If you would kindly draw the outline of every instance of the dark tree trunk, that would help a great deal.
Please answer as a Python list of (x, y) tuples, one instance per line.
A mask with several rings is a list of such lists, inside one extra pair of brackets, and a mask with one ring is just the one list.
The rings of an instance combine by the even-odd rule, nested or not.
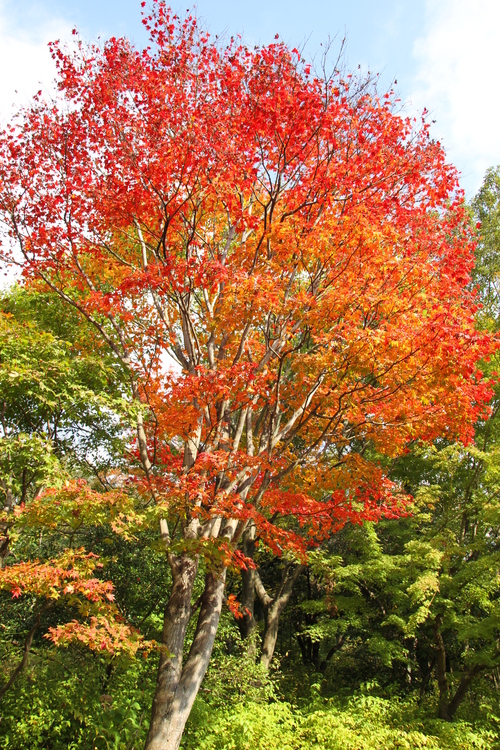
[[(298, 633), (297, 639), (301, 652), (304, 665), (311, 665), (320, 672), (325, 673), (329, 663), (334, 655), (342, 646), (344, 640), (344, 636), (339, 636), (337, 642), (331, 646), (324, 659), (320, 660), (320, 641), (313, 641), (309, 636), (305, 636)], [(306, 621), (308, 625), (314, 624), (316, 617), (309, 622)]]
[(468, 689), (474, 679), (485, 667), (481, 665), (477, 665), (471, 668), (462, 678), (452, 699), (449, 701), (449, 689), (446, 676), (446, 652), (443, 639), (440, 630), (442, 619), (439, 615), (434, 622), (434, 639), (437, 653), (436, 658), (436, 664), (439, 692), (439, 699), (438, 718), (448, 721), (452, 721), (455, 714), (464, 699)]
[[(243, 617), (238, 620), (238, 624), (242, 638), (247, 639), (254, 631), (256, 627), (255, 612), (255, 602), (256, 570), (250, 567), (246, 570), (242, 570), (241, 574), (242, 578), (242, 591), (240, 597), (240, 601)], [(253, 560), (255, 549), (255, 541), (256, 531), (253, 524), (243, 533), (242, 544), (242, 551), (245, 556)]]
[(452, 699), (449, 704), (448, 713), (449, 713), (450, 721), (454, 716), (457, 710), (461, 704), (473, 680), (485, 667), (479, 665), (474, 667), (467, 673), (463, 677)]
[(23, 654), (21, 659), (16, 668), (14, 669), (5, 685), (0, 690), (0, 699), (4, 698), (3, 697), (13, 684), (24, 669), (26, 665), (31, 648), (34, 636), (40, 624), (41, 613), (49, 608), (50, 604), (44, 607), (42, 611), (38, 614), (35, 622), (25, 639)]
[[(319, 670), (320, 668), (319, 656), (320, 644), (318, 641), (313, 641), (309, 635), (305, 635), (301, 633), (297, 633), (297, 639), (301, 651), (303, 662), (304, 664), (313, 666)], [(317, 621), (317, 615), (313, 615), (306, 613), (305, 616), (305, 625), (308, 626), (314, 625)]]
[[(293, 569), (291, 565), (287, 565), (280, 585), (273, 599), (267, 592), (256, 569), (250, 568), (242, 571), (242, 589), (240, 597), (240, 601), (243, 617), (237, 621), (242, 638), (248, 639), (256, 629), (255, 608), (260, 602), (264, 611), (265, 624), (260, 662), (267, 669), (270, 664), (275, 650), (278, 634), (280, 616), (288, 603), (295, 583), (304, 567), (300, 565)], [(246, 557), (253, 559), (255, 548), (255, 526), (251, 525), (243, 534), (243, 551)], [(255, 649), (255, 644), (251, 647)]]
[(278, 635), (279, 619), (290, 599), (294, 585), (303, 569), (304, 566), (300, 565), (293, 569), (288, 565), (286, 569), (280, 586), (273, 600), (267, 594), (258, 576), (256, 574), (256, 586), (258, 595), (266, 609), (265, 626), (262, 648), (261, 663), (266, 669), (269, 668), (274, 652)]
[(438, 718), (450, 721), (448, 699), (448, 684), (446, 676), (446, 652), (443, 638), (440, 629), (442, 621), (442, 617), (438, 615), (435, 619), (433, 628), (434, 636), (434, 640), (436, 651), (436, 666), (439, 695)]
[(422, 681), (420, 687), (419, 696), (419, 700), (422, 701), (426, 691), (435, 665), (436, 659), (435, 654), (432, 659), (424, 661), (422, 660), (419, 661), (419, 665), (422, 676)]
[(332, 646), (325, 657), (321, 662), (319, 666), (319, 670), (323, 673), (325, 672), (330, 661), (336, 652), (342, 647), (344, 640), (344, 635), (340, 635), (337, 642)]
[(299, 634), (298, 636), (297, 634), (297, 640), (301, 653), (303, 664), (306, 665), (308, 664), (308, 660), (307, 645), (305, 638)]
[[(0, 523), (0, 570), (4, 564), (4, 560), (7, 556), (9, 552), (9, 544), (10, 542), (9, 531), (11, 524), (7, 522)], [(12, 492), (3, 479), (0, 484), (5, 495), (4, 508), (3, 508), (6, 513), (10, 515), (12, 513), (14, 505), (14, 498)]]

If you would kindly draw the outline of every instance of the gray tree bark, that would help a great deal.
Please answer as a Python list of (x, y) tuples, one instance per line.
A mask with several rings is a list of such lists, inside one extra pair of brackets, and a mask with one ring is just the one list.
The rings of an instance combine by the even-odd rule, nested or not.
[(161, 654), (151, 720), (145, 750), (178, 750), (187, 719), (209, 664), (222, 607), (226, 570), (207, 572), (205, 579), (205, 587), (201, 602), (195, 634), (186, 662), (182, 665), (183, 650), (187, 627), (191, 613), (191, 597), (198, 562), (184, 556), (180, 561), (170, 598), (166, 608), (162, 644), (165, 650)]

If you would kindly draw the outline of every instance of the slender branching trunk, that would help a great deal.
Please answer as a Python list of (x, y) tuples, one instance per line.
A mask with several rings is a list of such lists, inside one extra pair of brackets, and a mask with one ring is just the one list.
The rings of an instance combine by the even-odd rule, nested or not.
[(450, 703), (448, 708), (449, 720), (452, 720), (457, 710), (463, 701), (470, 686), (474, 679), (485, 667), (481, 665), (476, 665), (464, 674)]
[(438, 718), (448, 721), (452, 721), (457, 710), (463, 701), (470, 686), (476, 676), (486, 668), (482, 665), (476, 665), (465, 672), (453, 696), (450, 701), (449, 694), (449, 688), (446, 675), (446, 652), (443, 638), (440, 629), (442, 622), (441, 616), (437, 616), (434, 622), (434, 639), (436, 650), (436, 664), (439, 692), (439, 697)]
[(268, 670), (274, 654), (278, 635), (279, 619), (290, 599), (295, 584), (304, 567), (302, 564), (294, 568), (288, 565), (285, 569), (281, 583), (274, 598), (270, 597), (265, 590), (259, 576), (256, 576), (256, 589), (260, 599), (265, 608), (265, 626), (262, 646), (261, 663)]
[(442, 618), (439, 614), (434, 621), (433, 629), (436, 652), (436, 666), (439, 694), (438, 717), (445, 720), (450, 720), (448, 709), (448, 695), (449, 689), (446, 674), (446, 652), (443, 638), (440, 629), (442, 622)]

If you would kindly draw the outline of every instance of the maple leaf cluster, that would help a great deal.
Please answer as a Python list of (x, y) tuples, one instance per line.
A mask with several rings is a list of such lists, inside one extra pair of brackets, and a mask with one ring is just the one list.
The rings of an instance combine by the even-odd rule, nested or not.
[(11, 590), (14, 599), (26, 593), (58, 600), (62, 595), (81, 595), (90, 602), (113, 601), (114, 597), (112, 583), (90, 577), (96, 567), (103, 567), (95, 555), (91, 553), (87, 554), (82, 550), (78, 551), (67, 550), (57, 559), (52, 560), (50, 564), (46, 564), (37, 560), (21, 562), (5, 568), (0, 571), (0, 586)]
[(153, 646), (152, 642), (146, 642), (141, 635), (126, 623), (112, 604), (114, 600), (113, 583), (92, 576), (95, 570), (104, 567), (96, 555), (82, 550), (67, 550), (61, 555), (46, 562), (35, 561), (26, 561), (11, 565), (0, 570), (0, 589), (9, 589), (14, 599), (24, 595), (31, 595), (46, 601), (45, 610), (56, 601), (64, 600), (67, 605), (77, 609), (83, 620), (76, 620), (54, 627), (50, 627), (45, 637), (49, 639), (56, 645), (66, 645), (76, 641), (84, 643), (93, 650), (105, 650), (112, 653), (127, 653), (134, 656), (138, 649), (145, 651)]

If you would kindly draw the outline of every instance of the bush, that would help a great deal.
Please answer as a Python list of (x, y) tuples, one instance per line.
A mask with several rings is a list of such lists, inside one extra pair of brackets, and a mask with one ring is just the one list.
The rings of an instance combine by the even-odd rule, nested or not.
[(490, 750), (500, 746), (498, 735), (491, 731), (476, 729), (465, 722), (449, 723), (437, 720), (423, 719), (415, 702), (386, 699), (369, 695), (360, 694), (344, 702), (335, 699), (323, 700), (316, 696), (308, 706), (300, 708), (281, 701), (266, 703), (249, 701), (216, 710), (202, 698), (198, 699), (182, 744), (183, 750), (331, 750), (464, 750)]

